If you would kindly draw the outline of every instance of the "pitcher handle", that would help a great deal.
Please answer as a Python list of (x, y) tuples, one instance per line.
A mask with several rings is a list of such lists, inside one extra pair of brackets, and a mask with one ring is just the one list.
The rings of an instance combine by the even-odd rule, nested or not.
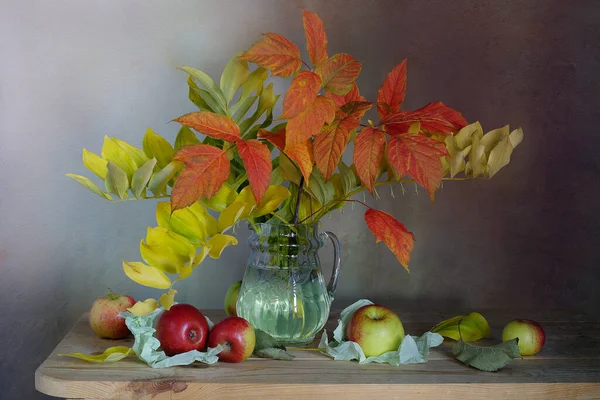
[(336, 235), (330, 231), (326, 231), (325, 234), (331, 241), (333, 245), (334, 255), (334, 264), (330, 280), (328, 284), (327, 289), (330, 299), (330, 301), (333, 301), (335, 292), (337, 285), (340, 271), (341, 259), (341, 245)]

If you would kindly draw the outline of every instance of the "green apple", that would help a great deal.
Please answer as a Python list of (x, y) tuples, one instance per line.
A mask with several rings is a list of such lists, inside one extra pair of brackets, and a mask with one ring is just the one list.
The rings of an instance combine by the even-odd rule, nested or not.
[(237, 316), (236, 306), (240, 289), (243, 282), (240, 280), (231, 285), (227, 291), (224, 302), (224, 306), (225, 312), (228, 317)]
[(521, 355), (527, 356), (536, 354), (543, 348), (545, 341), (545, 334), (540, 324), (531, 320), (521, 319), (517, 319), (509, 322), (504, 328), (502, 334), (502, 341), (504, 342), (518, 337), (518, 346)]
[(346, 335), (349, 340), (359, 344), (367, 357), (374, 356), (378, 356), (386, 352), (398, 350), (400, 344), (404, 338), (404, 328), (398, 315), (388, 308), (380, 305), (365, 305), (357, 310), (353, 315), (346, 329)]

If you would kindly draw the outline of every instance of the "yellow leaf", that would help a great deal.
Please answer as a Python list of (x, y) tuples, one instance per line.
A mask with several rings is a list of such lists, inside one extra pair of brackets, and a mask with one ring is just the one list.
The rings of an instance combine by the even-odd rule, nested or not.
[(192, 244), (196, 246), (200, 245), (205, 241), (207, 234), (204, 226), (194, 212), (187, 208), (177, 210), (171, 214), (171, 206), (169, 202), (158, 202), (156, 210), (156, 218), (159, 226), (163, 227), (184, 237)]
[(103, 147), (101, 152), (102, 158), (115, 164), (127, 174), (127, 177), (130, 181), (138, 167), (132, 157), (114, 140), (105, 135)]
[(196, 252), (195, 247), (188, 242), (186, 238), (168, 230), (161, 226), (157, 227), (148, 228), (146, 238), (146, 244), (153, 246), (165, 246), (171, 249), (178, 258), (181, 264), (187, 264), (192, 260)]
[(126, 275), (135, 282), (141, 285), (159, 289), (167, 289), (171, 287), (171, 280), (161, 271), (154, 267), (146, 265), (140, 262), (131, 262), (123, 261), (123, 268)]
[(205, 258), (209, 253), (211, 247), (205, 246), (196, 254), (192, 263), (185, 266), (181, 268), (180, 274), (176, 281), (180, 281), (192, 275), (193, 269), (197, 267)]
[(145, 316), (151, 314), (158, 306), (158, 300), (151, 298), (142, 301), (138, 301), (131, 307), (126, 309), (135, 316)]
[(464, 149), (473, 142), (474, 138), (476, 137), (480, 139), (483, 135), (483, 131), (481, 126), (479, 122), (475, 122), (462, 128), (454, 137), (457, 145), (459, 149)]
[(156, 158), (158, 166), (161, 168), (165, 168), (172, 160), (174, 153), (173, 148), (169, 142), (161, 136), (155, 133), (151, 128), (147, 128), (143, 141), (143, 152), (150, 158)]
[(237, 194), (235, 190), (227, 183), (225, 182), (220, 188), (215, 195), (208, 199), (202, 201), (205, 206), (215, 211), (221, 212), (231, 204), (234, 202)]
[(174, 302), (174, 297), (177, 292), (177, 290), (171, 289), (166, 293), (162, 294), (160, 298), (160, 303), (162, 307), (166, 310), (170, 310), (170, 309)]
[[(461, 339), (465, 342), (470, 342), (485, 338), (490, 336), (490, 328), (486, 319), (480, 314), (480, 313), (474, 312), (466, 316), (458, 316), (442, 321), (430, 331), (452, 339), (457, 340)], [(459, 331), (459, 323), (460, 325), (460, 334)]]
[(469, 160), (466, 165), (465, 169), (465, 173), (475, 178), (485, 173), (485, 167), (486, 163), (485, 156), (485, 146), (480, 143), (480, 137), (474, 136), (469, 155)]
[(90, 152), (84, 148), (82, 156), (83, 162), (86, 168), (87, 168), (103, 180), (106, 178), (107, 172), (107, 161), (102, 158), (94, 153)]
[(507, 124), (506, 126), (487, 132), (481, 139), (481, 144), (484, 145), (486, 154), (489, 154), (496, 145), (504, 140), (509, 136), (509, 127)]
[(208, 212), (200, 202), (197, 202), (187, 208), (198, 218), (200, 223), (203, 227), (206, 236), (211, 236), (217, 233), (217, 228), (218, 224), (216, 218), (208, 213)]
[(519, 144), (522, 142), (523, 138), (523, 132), (522, 128), (517, 128), (510, 133), (509, 137), (513, 150)]
[(76, 358), (90, 362), (99, 363), (106, 363), (115, 362), (120, 360), (130, 355), (135, 355), (134, 349), (124, 346), (117, 346), (106, 349), (102, 354), (94, 355), (88, 355), (81, 353), (58, 354), (58, 356), (66, 356)]
[(103, 191), (94, 183), (86, 177), (80, 175), (72, 174), (66, 174), (66, 175), (93, 192), (98, 195), (108, 200), (112, 200), (112, 197), (107, 193)]
[(247, 218), (254, 206), (255, 205), (237, 201), (228, 206), (219, 216), (218, 221), (218, 232), (223, 233), (229, 229), (242, 219)]
[(211, 239), (207, 241), (206, 246), (210, 247), (209, 253), (210, 257), (215, 259), (219, 258), (221, 254), (225, 247), (232, 245), (237, 245), (238, 243), (237, 239), (233, 236), (221, 234), (219, 233), (210, 238)]
[(163, 244), (156, 244), (152, 245), (146, 244), (143, 239), (140, 243), (140, 254), (145, 262), (161, 271), (172, 274), (179, 273), (180, 270), (184, 263), (180, 261), (180, 260), (171, 248)]
[(134, 161), (138, 168), (145, 164), (149, 159), (144, 152), (140, 149), (114, 137), (110, 138), (117, 143), (121, 148), (127, 152)]
[(250, 216), (256, 218), (264, 215), (269, 214), (276, 210), (290, 195), (290, 191), (286, 188), (282, 186), (272, 186), (274, 185), (268, 187), (263, 198), (260, 203), (250, 214)]

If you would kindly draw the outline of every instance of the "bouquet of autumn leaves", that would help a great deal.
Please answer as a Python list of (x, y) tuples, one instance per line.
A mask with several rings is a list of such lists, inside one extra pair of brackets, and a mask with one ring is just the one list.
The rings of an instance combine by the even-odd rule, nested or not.
[[(414, 182), (427, 190), (432, 201), (443, 179), (453, 179), (462, 172), (465, 178), (491, 177), (510, 161), (511, 152), (522, 140), (522, 129), (510, 131), (508, 126), (484, 134), (479, 122), (469, 124), (459, 112), (440, 102), (433, 102), (413, 111), (401, 109), (406, 90), (407, 62), (403, 61), (388, 74), (378, 92), (376, 101), (367, 101), (360, 93), (356, 81), (361, 71), (362, 64), (347, 53), (328, 55), (326, 36), (321, 19), (314, 13), (302, 11), (309, 63), (304, 61), (297, 46), (279, 34), (267, 33), (248, 50), (233, 57), (224, 68), (219, 84), (202, 71), (189, 67), (180, 67), (188, 74), (189, 98), (200, 110), (173, 119), (182, 126), (173, 145), (150, 129), (145, 134), (141, 149), (115, 138), (105, 137), (101, 157), (84, 149), (82, 163), (104, 181), (106, 192), (84, 176), (67, 174), (105, 199), (131, 200), (155, 198), (171, 200), (158, 202), (156, 210), (157, 227), (149, 227), (145, 240), (140, 243), (141, 262), (122, 262), (126, 275), (139, 284), (169, 291), (159, 299), (167, 310), (173, 302), (175, 281), (187, 278), (206, 256), (218, 258), (225, 247), (237, 244), (237, 238), (228, 231), (242, 220), (291, 224), (313, 222), (348, 202), (358, 202), (367, 207), (364, 217), (377, 242), (383, 241), (407, 270), (415, 236), (390, 215), (351, 198), (366, 189), (373, 195), (379, 185)], [(276, 77), (292, 79), (283, 99), (282, 114), (274, 117), (274, 109), (279, 98), (268, 81)], [(143, 316), (158, 306), (157, 300), (150, 299), (135, 306), (133, 312)], [(353, 142), (352, 165), (345, 164), (341, 158)], [(378, 119), (361, 122), (371, 108), (376, 108)]]

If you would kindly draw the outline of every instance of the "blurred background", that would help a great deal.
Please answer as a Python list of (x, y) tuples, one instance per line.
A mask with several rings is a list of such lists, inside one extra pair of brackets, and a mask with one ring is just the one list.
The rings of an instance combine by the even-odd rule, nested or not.
[[(0, 0), (0, 352), (0, 398), (44, 398), (34, 390), (34, 371), (77, 320), (107, 288), (142, 299), (157, 295), (157, 291), (134, 284), (122, 273), (121, 260), (140, 260), (139, 244), (148, 226), (155, 226), (154, 200), (114, 204), (99, 198), (63, 175), (69, 172), (92, 177), (80, 161), (83, 147), (100, 154), (104, 135), (115, 136), (139, 147), (147, 126), (173, 142), (179, 125), (167, 121), (195, 109), (187, 98), (186, 75), (176, 67), (190, 64), (218, 80), (223, 66), (234, 53), (247, 49), (264, 32), (279, 32), (305, 50), (300, 7), (319, 13), (327, 31), (330, 54), (347, 51), (364, 64), (358, 83), (364, 96), (373, 101), (384, 76), (403, 59), (408, 58), (408, 85), (404, 109), (414, 109), (437, 99), (461, 111), (468, 121), (480, 120), (485, 132), (506, 125), (523, 128), (525, 137), (509, 165), (491, 180), (445, 182), (432, 205), (425, 191), (405, 184), (406, 193), (381, 190), (379, 200), (366, 198), (373, 207), (389, 211), (418, 238), (411, 259), (411, 275), (406, 273), (389, 250), (376, 242), (363, 221), (363, 209), (348, 207), (323, 220), (324, 228), (336, 232), (343, 243), (342, 269), (334, 309), (365, 297), (403, 310), (436, 309), (465, 313), (493, 308), (515, 309), (515, 317), (527, 317), (527, 309), (564, 309), (598, 315), (600, 274), (597, 235), (600, 228), (598, 175), (600, 60), (600, 5), (594, 1), (341, 1), (211, 0), (151, 1), (30, 1)], [(238, 228), (240, 245), (227, 249), (219, 261), (209, 260), (179, 287), (178, 302), (190, 302), (201, 309), (221, 308), (227, 287), (242, 277), (248, 253), (246, 228)], [(331, 246), (321, 250), (325, 276), (330, 275)], [(283, 81), (276, 80), (276, 90), (286, 90)]]

